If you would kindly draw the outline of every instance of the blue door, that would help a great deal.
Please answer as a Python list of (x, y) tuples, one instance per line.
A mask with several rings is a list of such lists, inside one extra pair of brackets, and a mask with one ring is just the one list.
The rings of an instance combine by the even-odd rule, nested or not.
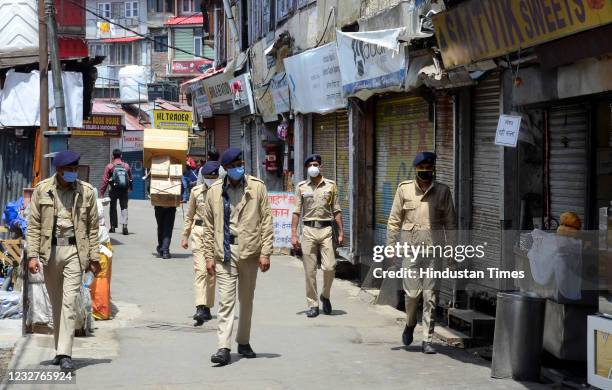
[(143, 155), (143, 151), (138, 151), (134, 152), (124, 152), (122, 156), (123, 161), (129, 164), (131, 168), (133, 181), (132, 186), (132, 190), (129, 194), (129, 199), (145, 199), (145, 187), (144, 182), (141, 178), (144, 176)]

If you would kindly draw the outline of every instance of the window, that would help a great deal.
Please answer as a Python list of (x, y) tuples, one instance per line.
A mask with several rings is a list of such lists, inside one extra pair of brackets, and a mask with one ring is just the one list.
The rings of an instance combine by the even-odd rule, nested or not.
[(157, 13), (161, 13), (163, 12), (164, 0), (149, 0), (148, 3), (148, 9), (153, 12)]
[(90, 43), (89, 48), (90, 57), (103, 56), (108, 56), (109, 52), (109, 45), (103, 44), (91, 44)]
[(277, 22), (279, 22), (287, 18), (293, 11), (295, 7), (295, 1), (293, 0), (276, 0), (276, 10)]
[(200, 30), (196, 29), (194, 32), (194, 38), (193, 36), (194, 42), (194, 52), (195, 58), (198, 58), (202, 56), (203, 42), (202, 33), (200, 28)]
[(167, 52), (168, 46), (167, 47), (168, 41), (168, 36), (166, 35), (159, 35), (154, 37), (155, 42), (154, 45), (154, 51), (157, 52)]
[(118, 2), (114, 2), (112, 3), (111, 4), (111, 18), (115, 19), (124, 18), (125, 16), (125, 7), (124, 3)]
[(182, 7), (181, 9), (183, 13), (186, 13), (195, 12), (194, 5), (194, 0), (182, 0)]
[(129, 1), (125, 3), (125, 17), (128, 18), (137, 18), (138, 16), (138, 2), (136, 1)]
[(131, 44), (119, 44), (121, 45), (117, 45), (118, 53), (118, 64), (128, 64), (132, 63), (132, 49)]
[(111, 3), (99, 3), (98, 6), (98, 10), (100, 15), (105, 18), (110, 18), (111, 16)]
[(165, 0), (165, 7), (164, 12), (169, 13), (173, 13), (174, 11), (174, 0)]

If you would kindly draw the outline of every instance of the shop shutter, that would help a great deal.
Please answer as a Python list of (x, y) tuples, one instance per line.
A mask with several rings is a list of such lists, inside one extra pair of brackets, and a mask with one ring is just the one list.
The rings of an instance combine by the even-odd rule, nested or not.
[(221, 155), (229, 146), (229, 117), (224, 115), (218, 115), (214, 117), (214, 146), (216, 151)]
[(80, 164), (89, 166), (89, 183), (97, 189), (99, 189), (101, 184), (105, 167), (111, 161), (112, 153), (110, 146), (110, 138), (104, 137), (82, 137), (72, 136), (69, 141), (69, 149), (77, 152), (81, 155)]
[[(482, 259), (473, 259), (473, 270), (482, 270), (487, 274), (487, 267), (501, 267), (501, 228), (500, 224), (501, 214), (501, 182), (502, 162), (501, 155), (503, 148), (495, 145), (494, 141), (500, 112), (500, 102), (501, 86), (499, 73), (495, 72), (485, 77), (475, 89), (473, 105), (474, 109), (473, 157), (472, 170), (472, 214), (471, 227), (472, 231), (471, 240), (474, 245), (481, 245), (486, 242), (485, 255)], [(493, 280), (477, 280), (475, 284), (497, 289), (497, 283)]]
[(145, 182), (141, 179), (144, 175), (143, 156), (143, 151), (132, 151), (123, 153), (122, 160), (130, 165), (131, 170), (132, 174), (132, 189), (129, 193), (129, 199), (145, 199)]
[(248, 108), (244, 108), (234, 112), (229, 116), (229, 124), (230, 128), (229, 139), (230, 147), (234, 147), (243, 148), (242, 141), (243, 123), (242, 118), (250, 113)]
[(412, 163), (414, 157), (417, 152), (430, 150), (434, 148), (433, 124), (429, 119), (429, 103), (420, 97), (406, 96), (394, 97), (381, 98), (376, 104), (375, 124), (376, 158), (375, 193), (375, 244), (380, 245), (385, 244), (387, 223), (398, 184), (402, 181), (415, 178)]
[(435, 151), (437, 155), (436, 170), (436, 180), (449, 186), (455, 200), (455, 194), (454, 190), (455, 182), (455, 166), (454, 162), (455, 156), (454, 127), (454, 104), (451, 96), (439, 96), (436, 98), (435, 119)]
[(345, 233), (345, 242), (343, 248), (338, 252), (342, 255), (349, 255), (345, 252), (350, 252), (350, 221), (349, 198), (349, 152), (348, 143), (349, 137), (348, 118), (348, 114), (346, 110), (341, 110), (334, 113), (323, 115), (314, 115), (312, 123), (313, 129), (312, 133), (313, 141), (312, 149), (314, 153), (320, 154), (322, 158), (322, 171), (323, 175), (335, 181), (337, 185), (340, 204), (342, 209), (343, 225)]
[[(178, 48), (186, 51), (190, 53), (194, 53), (194, 47), (193, 28), (178, 28), (173, 30), (174, 40), (174, 46)], [(174, 57), (177, 60), (190, 60), (194, 58), (193, 54), (188, 54), (184, 52), (179, 50), (175, 50)]]
[(550, 157), (549, 161), (550, 177), (550, 192), (551, 216), (558, 222), (561, 212), (572, 211), (579, 215), (584, 224), (585, 216), (587, 165), (587, 143), (588, 113), (585, 105), (572, 105), (570, 106), (555, 107), (550, 110)]
[(0, 135), (0, 213), (7, 203), (19, 199), (23, 194), (23, 188), (27, 188), (31, 186), (32, 180), (32, 166), (34, 155), (34, 143), (35, 137), (33, 132), (25, 130), (24, 137), (16, 137), (14, 129), (2, 129)]

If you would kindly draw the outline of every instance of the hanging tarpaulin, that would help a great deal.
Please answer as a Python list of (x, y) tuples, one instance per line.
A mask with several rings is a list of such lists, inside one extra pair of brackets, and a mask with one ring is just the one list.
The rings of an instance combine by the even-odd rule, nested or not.
[[(296, 112), (325, 114), (347, 106), (347, 99), (342, 96), (342, 90), (339, 63), (335, 43), (330, 43), (320, 47), (309, 50), (297, 55), (283, 59), (288, 80), (292, 101), (292, 109)], [(312, 99), (315, 95), (318, 99)]]
[(270, 81), (270, 89), (274, 103), (275, 108), (277, 113), (289, 112), (291, 108), (289, 94), (288, 84), (286, 74), (285, 72), (275, 74)]
[(397, 39), (403, 33), (404, 28), (377, 31), (344, 33), (338, 30), (336, 35), (337, 39), (337, 48), (341, 74), (342, 88), (344, 96), (355, 96), (363, 100), (378, 92), (400, 91), (405, 81), (406, 69), (406, 58), (404, 48)]

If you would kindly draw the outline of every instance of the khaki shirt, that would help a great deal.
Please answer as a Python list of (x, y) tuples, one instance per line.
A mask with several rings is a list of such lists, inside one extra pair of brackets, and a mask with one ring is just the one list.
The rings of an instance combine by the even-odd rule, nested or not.
[[(273, 225), (271, 208), (268, 199), (267, 190), (262, 180), (245, 174), (245, 182), (244, 191), (239, 201), (234, 207), (230, 215), (230, 219), (234, 219), (234, 229), (238, 238), (238, 247), (239, 259), (246, 259), (262, 255), (271, 256), (273, 245)], [(224, 206), (222, 197), (224, 181), (218, 180), (209, 188), (206, 198), (203, 218), (204, 222), (204, 252), (206, 260), (222, 261), (224, 257), (223, 239), (224, 235)], [(232, 224), (230, 220), (230, 230)]]
[(334, 181), (323, 177), (318, 186), (312, 183), (310, 179), (298, 183), (295, 192), (295, 207), (293, 213), (298, 215), (302, 214), (303, 221), (330, 221), (334, 219), (334, 215), (341, 211), (338, 194), (337, 187)]
[(54, 221), (56, 214), (58, 217), (55, 235), (61, 238), (60, 234), (68, 233), (72, 227), (76, 240), (78, 256), (83, 269), (87, 268), (89, 261), (99, 261), (99, 249), (98, 232), (99, 226), (98, 211), (94, 189), (90, 184), (79, 180), (69, 190), (61, 190), (58, 186), (55, 175), (40, 182), (34, 189), (29, 207), (28, 226), (26, 237), (28, 253), (28, 257), (37, 258), (46, 266), (50, 256)]
[(183, 237), (187, 239), (190, 235), (195, 220), (203, 220), (204, 210), (205, 201), (208, 188), (206, 184), (202, 184), (196, 186), (191, 190), (189, 199), (187, 212), (185, 217), (183, 231)]
[(418, 245), (423, 242), (428, 245), (446, 242), (451, 245), (455, 244), (456, 231), (457, 227), (455, 210), (449, 186), (434, 181), (430, 188), (423, 192), (415, 180), (408, 180), (399, 184), (394, 199), (387, 226), (387, 245), (394, 245), (399, 239), (410, 244)]
[(230, 233), (235, 236), (239, 235), (238, 234), (239, 216), (238, 210), (238, 206), (244, 195), (245, 188), (244, 183), (240, 183), (240, 184), (236, 186), (228, 185), (227, 190), (230, 206)]

